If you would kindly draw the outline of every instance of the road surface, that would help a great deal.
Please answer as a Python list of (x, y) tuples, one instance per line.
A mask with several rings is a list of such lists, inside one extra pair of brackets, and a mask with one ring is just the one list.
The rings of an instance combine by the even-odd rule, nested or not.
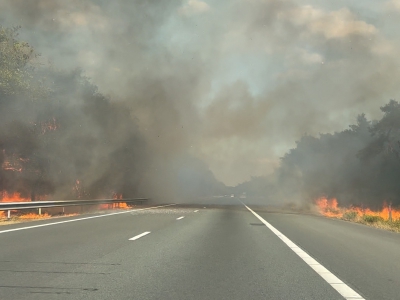
[(354, 292), (356, 296), (346, 299), (400, 299), (400, 235), (352, 223), (309, 215), (272, 213), (265, 209), (249, 206), (249, 210), (236, 199), (221, 199), (218, 207), (205, 204), (194, 206), (176, 205), (99, 215), (87, 215), (10, 225), (0, 227), (0, 300), (51, 299), (227, 299), (345, 299), (343, 293)]

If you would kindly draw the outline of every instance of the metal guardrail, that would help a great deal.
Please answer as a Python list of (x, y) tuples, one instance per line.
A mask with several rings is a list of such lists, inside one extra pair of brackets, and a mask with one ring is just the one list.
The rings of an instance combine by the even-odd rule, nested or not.
[(11, 210), (35, 209), (39, 209), (39, 216), (41, 213), (41, 209), (44, 208), (60, 207), (75, 206), (98, 205), (104, 204), (127, 203), (138, 203), (142, 204), (144, 202), (148, 200), (148, 198), (136, 198), (132, 199), (111, 199), (89, 200), (73, 200), (51, 201), (43, 201), (21, 202), (8, 202), (0, 203), (0, 211), (8, 211), (8, 218), (10, 218)]

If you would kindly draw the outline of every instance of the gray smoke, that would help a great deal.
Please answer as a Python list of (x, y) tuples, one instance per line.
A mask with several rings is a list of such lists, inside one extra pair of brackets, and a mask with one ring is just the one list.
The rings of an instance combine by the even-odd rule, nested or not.
[[(390, 10), (394, 16), (399, 9), (395, 1), (384, 3), (377, 10), (372, 1), (362, 9), (345, 3), (263, 0), (211, 1), (190, 0), (186, 1), (50, 1), (41, 0), (27, 1), (0, 0), (0, 19), (5, 26), (22, 25), (21, 38), (30, 42), (52, 66), (63, 69), (83, 68), (102, 94), (107, 95), (113, 105), (123, 103), (137, 127), (135, 133), (146, 146), (143, 151), (152, 161), (144, 164), (140, 178), (151, 178), (161, 186), (177, 185), (168, 176), (170, 170), (178, 168), (182, 162), (179, 157), (188, 155), (204, 160), (219, 180), (231, 185), (247, 180), (253, 175), (258, 176), (272, 173), (279, 164), (279, 158), (305, 133), (316, 135), (321, 132), (331, 132), (342, 130), (355, 121), (358, 114), (364, 111), (370, 119), (380, 118), (379, 106), (397, 95), (398, 89), (398, 40), (396, 32), (397, 18), (383, 19), (384, 13)], [(141, 183), (148, 187), (154, 183)]]

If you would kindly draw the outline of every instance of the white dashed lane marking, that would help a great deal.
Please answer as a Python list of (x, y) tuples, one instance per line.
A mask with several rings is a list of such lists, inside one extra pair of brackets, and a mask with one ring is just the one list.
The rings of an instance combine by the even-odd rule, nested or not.
[(144, 232), (129, 239), (129, 240), (133, 241), (138, 239), (151, 233), (152, 232), (146, 231), (148, 232)]

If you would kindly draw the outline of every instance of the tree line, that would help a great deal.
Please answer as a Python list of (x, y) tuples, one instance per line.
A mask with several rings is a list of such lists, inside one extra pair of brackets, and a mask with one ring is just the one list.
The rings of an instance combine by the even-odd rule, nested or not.
[(348, 129), (330, 134), (321, 134), (317, 137), (309, 135), (302, 136), (296, 143), (296, 147), (288, 151), (281, 159), (279, 168), (270, 176), (255, 178), (236, 187), (238, 193), (246, 192), (250, 195), (265, 197), (266, 201), (274, 203), (283, 201), (309, 203), (320, 197), (337, 198), (340, 205), (368, 206), (372, 208), (381, 208), (384, 203), (396, 205), (400, 205), (400, 103), (391, 99), (387, 104), (380, 108), (383, 114), (381, 120), (368, 120), (364, 114), (360, 114), (354, 124), (350, 125)]

